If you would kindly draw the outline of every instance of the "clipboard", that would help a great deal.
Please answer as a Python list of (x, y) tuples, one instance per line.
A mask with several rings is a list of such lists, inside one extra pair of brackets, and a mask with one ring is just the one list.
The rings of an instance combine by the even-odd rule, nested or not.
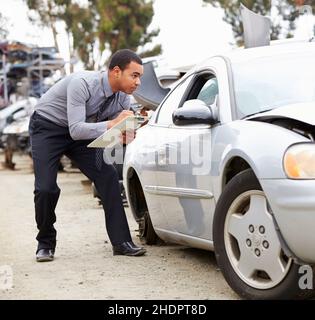
[(119, 143), (120, 143), (120, 136), (122, 132), (129, 130), (135, 130), (137, 129), (139, 124), (138, 117), (134, 116), (128, 116), (106, 131), (100, 136), (87, 145), (87, 147), (92, 148), (106, 148), (104, 147), (110, 148)]

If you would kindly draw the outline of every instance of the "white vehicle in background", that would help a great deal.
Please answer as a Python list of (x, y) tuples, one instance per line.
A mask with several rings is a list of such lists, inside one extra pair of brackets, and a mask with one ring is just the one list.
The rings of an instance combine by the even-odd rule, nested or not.
[[(31, 114), (35, 105), (36, 105), (38, 99), (33, 97), (27, 97), (29, 98), (19, 100), (16, 102), (4, 108), (4, 109), (0, 110), (0, 134), (2, 134), (4, 128), (11, 122), (19, 117), (23, 116), (24, 115)], [(1, 144), (0, 142), (0, 146), (1, 148)]]
[(6, 168), (14, 169), (15, 165), (13, 162), (13, 156), (14, 152), (19, 152), (26, 153), (30, 155), (30, 145), (28, 127), (30, 119), (30, 115), (32, 114), (38, 99), (34, 97), (29, 97), (26, 99), (20, 100), (13, 104), (7, 107), (0, 112), (0, 131), (2, 128), (0, 141), (1, 146), (4, 150), (5, 157), (4, 164)]

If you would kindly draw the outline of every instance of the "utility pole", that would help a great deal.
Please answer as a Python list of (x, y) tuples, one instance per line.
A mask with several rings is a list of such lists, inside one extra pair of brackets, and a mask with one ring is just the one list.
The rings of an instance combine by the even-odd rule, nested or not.
[(4, 102), (6, 106), (8, 103), (8, 91), (7, 84), (6, 67), (6, 55), (4, 51), (2, 51), (2, 60), (3, 76), (4, 93)]

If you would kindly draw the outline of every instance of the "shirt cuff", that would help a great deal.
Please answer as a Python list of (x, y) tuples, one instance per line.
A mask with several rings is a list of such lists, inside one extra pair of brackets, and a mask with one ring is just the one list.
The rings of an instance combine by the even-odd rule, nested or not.
[(103, 134), (103, 133), (107, 131), (107, 127), (108, 121), (102, 121), (104, 122), (99, 122), (95, 123), (95, 127), (92, 129), (94, 129), (93, 132), (93, 137), (94, 135), (93, 139), (94, 139), (98, 137)]

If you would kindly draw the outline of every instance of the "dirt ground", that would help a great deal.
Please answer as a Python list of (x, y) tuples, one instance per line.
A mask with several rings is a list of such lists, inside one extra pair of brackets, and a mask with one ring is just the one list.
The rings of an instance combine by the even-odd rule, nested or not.
[[(0, 168), (0, 268), (11, 268), (13, 275), (13, 288), (7, 289), (0, 288), (0, 299), (121, 299), (239, 299), (229, 287), (217, 267), (213, 253), (175, 245), (147, 246), (147, 255), (142, 257), (113, 256), (110, 243), (105, 228), (103, 210), (92, 196), (91, 187), (82, 183), (86, 179), (80, 172), (68, 172), (59, 174), (58, 183), (61, 189), (61, 194), (57, 208), (57, 247), (54, 261), (47, 263), (36, 263), (35, 258), (36, 242), (35, 238), (37, 231), (34, 220), (33, 197), (33, 176), (30, 159), (26, 156), (15, 156), (16, 170), (11, 171)], [(136, 234), (137, 225), (127, 207), (126, 211), (134, 242), (139, 244)], [(0, 162), (4, 155), (0, 153)]]

